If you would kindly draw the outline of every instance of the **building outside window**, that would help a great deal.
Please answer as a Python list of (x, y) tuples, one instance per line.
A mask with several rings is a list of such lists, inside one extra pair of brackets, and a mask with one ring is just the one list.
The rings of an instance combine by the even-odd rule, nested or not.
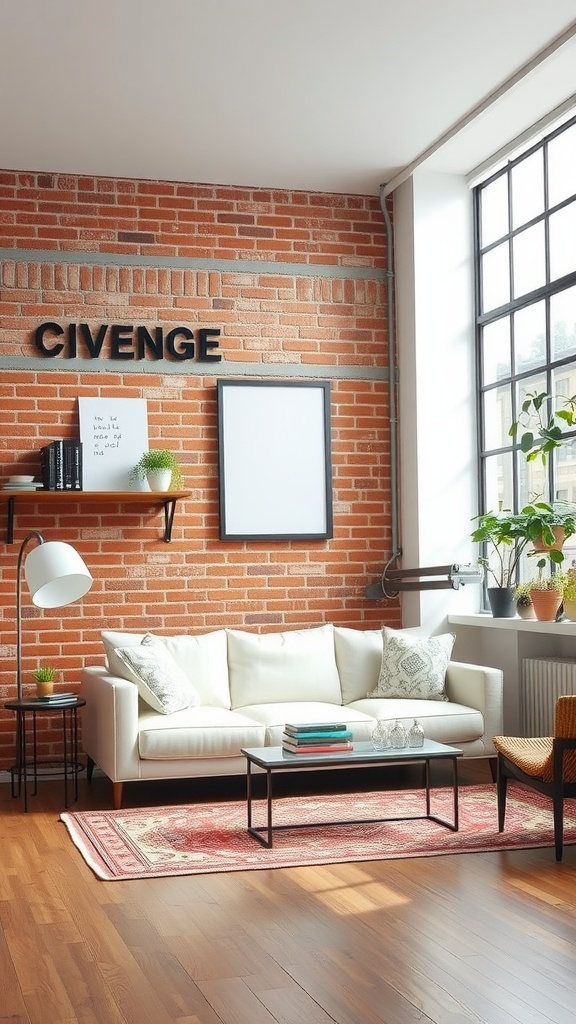
[[(531, 500), (559, 500), (576, 502), (576, 430), (574, 442), (563, 446), (544, 467), (539, 459), (528, 463), (507, 431), (516, 419), (526, 396), (539, 391), (555, 396), (551, 408), (559, 408), (565, 399), (576, 394), (576, 117), (572, 118), (491, 175), (474, 189), (476, 265), (476, 299), (480, 496), (482, 512), (502, 508), (519, 510)], [(576, 556), (576, 537), (565, 548), (568, 565)]]

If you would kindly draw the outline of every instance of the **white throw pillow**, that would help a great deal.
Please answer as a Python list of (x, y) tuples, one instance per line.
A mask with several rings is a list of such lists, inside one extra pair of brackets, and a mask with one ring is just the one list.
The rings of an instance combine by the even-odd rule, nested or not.
[(381, 669), (377, 687), (366, 695), (367, 697), (421, 699), (444, 701), (448, 700), (445, 690), (445, 676), (455, 640), (454, 634), (444, 634), (427, 638), (418, 638), (383, 626), (383, 645)]
[(198, 704), (199, 696), (192, 684), (180, 668), (161, 640), (147, 633), (139, 646), (119, 647), (115, 649), (115, 654), (128, 670), (128, 675), (137, 686), (140, 697), (153, 709), (163, 714), (170, 714)]
[(335, 657), (333, 627), (330, 623), (322, 626), (272, 633), (258, 634), (232, 629), (227, 629), (231, 704), (235, 708), (258, 704), (282, 702), (313, 701), (342, 705), (342, 698)]

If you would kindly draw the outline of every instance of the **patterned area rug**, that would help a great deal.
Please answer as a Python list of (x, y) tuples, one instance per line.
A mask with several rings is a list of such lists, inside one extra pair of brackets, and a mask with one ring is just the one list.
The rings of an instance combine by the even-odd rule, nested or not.
[[(403, 820), (366, 824), (345, 824), (322, 827), (322, 822), (369, 818), (388, 818), (423, 815), (425, 811), (422, 790), (359, 794), (284, 797), (275, 800), (273, 824), (314, 823), (314, 827), (292, 828), (275, 832), (271, 850), (264, 847), (246, 831), (246, 807), (244, 801), (150, 808), (65, 812), (61, 816), (75, 844), (94, 873), (104, 881), (387, 859), (554, 846), (551, 802), (544, 797), (513, 784), (509, 786), (505, 833), (498, 834), (495, 786), (487, 785), (460, 787), (460, 827), (457, 834), (430, 820)], [(440, 789), (433, 791), (431, 813), (452, 821), (452, 790)], [(576, 800), (565, 804), (565, 845), (576, 844)], [(253, 825), (264, 825), (265, 803), (254, 802)]]

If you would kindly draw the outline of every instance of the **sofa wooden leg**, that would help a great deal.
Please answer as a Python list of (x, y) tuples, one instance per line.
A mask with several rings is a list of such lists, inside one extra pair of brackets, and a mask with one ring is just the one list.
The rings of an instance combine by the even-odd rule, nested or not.
[(122, 801), (123, 782), (113, 782), (113, 809), (120, 809)]
[(87, 780), (90, 782), (92, 779), (95, 763), (91, 757), (87, 756), (87, 763), (86, 767), (87, 775)]

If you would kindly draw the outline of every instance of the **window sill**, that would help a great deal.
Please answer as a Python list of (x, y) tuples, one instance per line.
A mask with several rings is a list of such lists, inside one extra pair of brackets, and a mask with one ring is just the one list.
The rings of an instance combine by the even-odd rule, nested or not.
[(448, 624), (505, 630), (517, 632), (525, 632), (545, 634), (556, 636), (576, 636), (576, 622), (569, 621), (557, 622), (547, 622), (535, 620), (527, 620), (519, 617), (509, 618), (495, 618), (489, 613), (479, 613), (464, 615), (448, 615)]

